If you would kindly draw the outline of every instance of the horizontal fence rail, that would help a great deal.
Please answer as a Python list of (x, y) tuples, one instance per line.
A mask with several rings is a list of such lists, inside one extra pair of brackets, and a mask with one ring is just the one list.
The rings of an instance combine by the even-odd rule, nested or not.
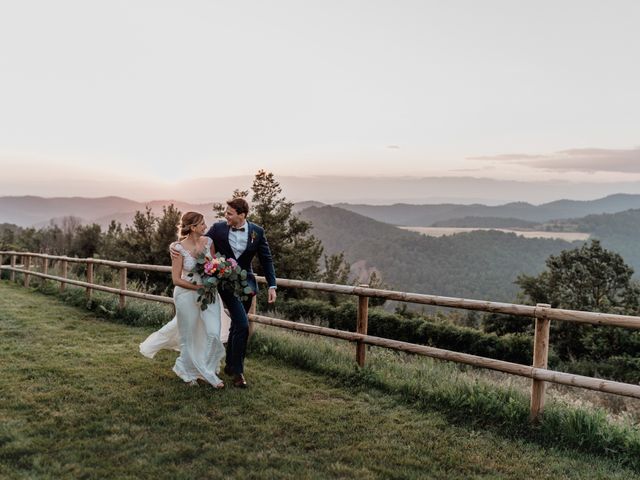
[[(544, 313), (549, 320), (555, 320), (598, 325), (609, 325), (629, 328), (640, 329), (640, 317), (612, 314), (567, 310), (561, 309), (468, 299), (413, 293), (409, 293), (355, 286), (338, 285), (296, 280), (278, 279), (277, 284), (282, 287), (312, 290), (350, 295), (381, 298), (409, 303), (456, 308), (462, 309), (529, 317), (535, 317), (541, 314), (541, 308), (545, 309)], [(257, 277), (259, 282), (266, 284), (265, 277)]]
[(489, 369), (534, 379), (637, 398), (640, 398), (640, 386), (629, 384), (543, 369), (500, 360), (493, 359), (416, 344), (323, 327), (305, 324), (258, 315), (250, 315), (250, 319), (257, 323), (289, 329), (298, 331), (356, 342), (362, 342), (368, 345), (383, 347), (430, 357)]
[[(249, 312), (249, 320), (255, 324), (260, 324), (345, 340), (356, 343), (356, 362), (363, 367), (365, 363), (365, 345), (376, 346), (498, 371), (532, 379), (531, 400), (531, 418), (536, 421), (544, 411), (545, 382), (555, 383), (636, 398), (640, 398), (640, 386), (550, 370), (547, 369), (549, 342), (549, 328), (551, 320), (596, 325), (604, 325), (640, 329), (640, 317), (559, 309), (543, 304), (533, 306), (376, 289), (364, 285), (352, 286), (331, 284), (298, 280), (277, 279), (277, 286), (282, 287), (358, 296), (357, 331), (351, 332), (268, 317)], [(410, 303), (455, 308), (533, 318), (536, 323), (532, 365), (525, 365), (427, 346), (367, 335), (368, 299), (371, 297)], [(173, 298), (127, 290), (127, 270), (137, 270), (170, 273), (171, 267), (165, 266), (138, 264), (91, 258), (84, 259), (28, 252), (0, 251), (0, 270), (10, 271), (10, 280), (14, 281), (16, 272), (24, 276), (24, 284), (28, 287), (30, 276), (60, 282), (61, 291), (66, 284), (84, 287), (89, 298), (93, 290), (119, 295), (121, 308), (125, 307), (125, 297), (173, 304)], [(120, 270), (120, 289), (93, 283), (93, 265), (103, 265)], [(68, 279), (68, 263), (86, 264), (87, 268), (87, 281)], [(58, 262), (61, 276), (48, 274), (49, 260)], [(41, 259), (43, 272), (35, 271), (32, 259)], [(3, 260), (8, 255), (11, 263), (3, 266)], [(266, 284), (265, 277), (256, 277), (259, 283)]]
[[(67, 284), (88, 288), (92, 290), (96, 290), (114, 294), (123, 295), (129, 297), (166, 303), (170, 304), (174, 304), (174, 299), (166, 296), (150, 294), (128, 290), (124, 290), (105, 286), (93, 283), (76, 280), (45, 274), (38, 272), (30, 271), (28, 276), (34, 276), (45, 279), (57, 281), (62, 281)], [(2, 268), (6, 270), (22, 273), (27, 271), (20, 269)]]

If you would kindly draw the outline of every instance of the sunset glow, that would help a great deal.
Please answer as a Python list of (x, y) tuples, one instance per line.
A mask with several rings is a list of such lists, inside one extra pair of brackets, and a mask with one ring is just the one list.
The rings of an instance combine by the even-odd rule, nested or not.
[(186, 4), (169, 1), (105, 2), (27, 0), (3, 3), (0, 19), (0, 195), (59, 194), (60, 186), (50, 188), (51, 181), (68, 181), (67, 194), (106, 193), (110, 181), (118, 193), (139, 197), (191, 179), (251, 175), (263, 168), (282, 176), (336, 175), (347, 176), (457, 176), (531, 181), (608, 182), (640, 182), (640, 66), (639, 2), (623, 0), (610, 4), (598, 1), (416, 1), (231, 2), (200, 0)]

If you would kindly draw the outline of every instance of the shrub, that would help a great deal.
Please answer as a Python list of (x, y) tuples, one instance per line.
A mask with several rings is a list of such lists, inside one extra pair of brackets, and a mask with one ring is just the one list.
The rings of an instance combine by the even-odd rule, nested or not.
[[(369, 310), (368, 325), (368, 334), (375, 336), (424, 345), (524, 364), (531, 364), (533, 344), (531, 336), (524, 334), (510, 334), (499, 336), (493, 333), (487, 333), (468, 327), (457, 326), (440, 321), (435, 322), (427, 316), (413, 315), (409, 317), (395, 313), (391, 313), (381, 309), (374, 308)], [(357, 311), (354, 302), (344, 303), (335, 307), (326, 302), (311, 299), (291, 300), (277, 304), (277, 313), (291, 320), (326, 324), (330, 327), (342, 330), (355, 331)]]

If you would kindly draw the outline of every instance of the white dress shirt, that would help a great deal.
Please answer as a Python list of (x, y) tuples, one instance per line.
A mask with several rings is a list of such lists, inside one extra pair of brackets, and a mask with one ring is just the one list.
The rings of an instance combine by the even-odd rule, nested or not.
[(237, 228), (244, 228), (244, 231), (233, 231), (231, 227), (230, 227), (228, 239), (231, 248), (234, 254), (236, 259), (238, 259), (246, 249), (248, 244), (249, 232), (248, 223), (246, 222), (241, 226)]

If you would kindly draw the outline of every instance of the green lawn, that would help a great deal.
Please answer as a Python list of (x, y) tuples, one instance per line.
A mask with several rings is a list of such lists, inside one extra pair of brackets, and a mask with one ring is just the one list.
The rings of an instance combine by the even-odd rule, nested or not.
[(376, 390), (341, 388), (325, 376), (290, 367), (268, 355), (247, 358), (248, 390), (186, 387), (170, 370), (176, 353), (164, 352), (152, 361), (138, 355), (137, 345), (151, 330), (106, 322), (79, 308), (67, 306), (56, 299), (0, 281), (0, 478), (188, 478), (538, 478), (619, 478), (630, 479), (636, 475), (603, 458), (558, 451), (449, 423), (441, 413), (414, 408)]

